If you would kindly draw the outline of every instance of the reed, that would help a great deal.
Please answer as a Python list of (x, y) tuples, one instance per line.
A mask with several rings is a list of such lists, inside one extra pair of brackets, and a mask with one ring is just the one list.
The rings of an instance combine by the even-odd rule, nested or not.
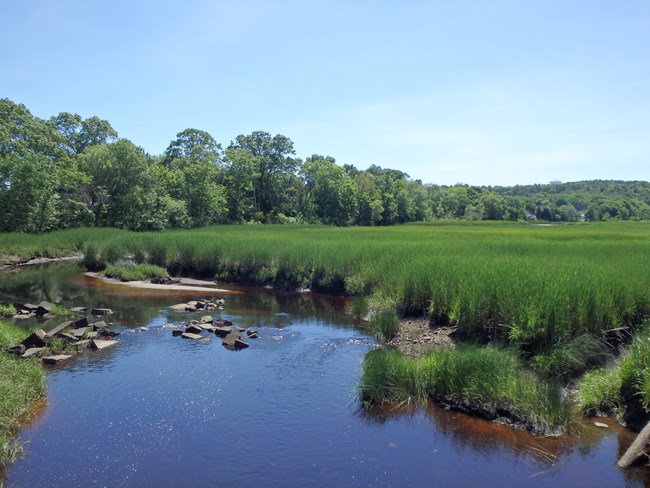
[(454, 350), (439, 350), (417, 359), (409, 358), (396, 351), (384, 350), (374, 350), (367, 354), (362, 365), (362, 382), (360, 393), (363, 401), (369, 404), (422, 402), (431, 399), (448, 407), (480, 415), (490, 419), (505, 418), (538, 434), (555, 434), (565, 431), (569, 424), (571, 416), (561, 397), (560, 389), (556, 385), (538, 380), (536, 376), (525, 369), (517, 355), (510, 351), (492, 347), (465, 346)]

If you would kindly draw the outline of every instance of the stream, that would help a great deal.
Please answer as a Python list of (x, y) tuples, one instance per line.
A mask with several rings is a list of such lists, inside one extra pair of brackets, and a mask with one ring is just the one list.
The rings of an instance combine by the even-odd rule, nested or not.
[[(82, 354), (47, 373), (47, 401), (41, 413), (19, 433), (28, 454), (10, 466), (4, 480), (5, 487), (180, 487), (184, 486), (247, 487), (423, 487), (428, 486), (537, 487), (650, 487), (648, 468), (620, 469), (614, 464), (635, 436), (608, 418), (609, 429), (596, 428), (588, 418), (578, 433), (557, 438), (542, 438), (431, 406), (407, 409), (363, 409), (357, 394), (361, 362), (365, 354), (380, 343), (350, 318), (346, 298), (228, 286), (227, 292), (214, 294), (225, 299), (224, 311), (211, 313), (232, 321), (237, 326), (257, 328), (261, 337), (248, 340), (250, 347), (240, 351), (227, 351), (216, 336), (208, 343), (181, 339), (162, 326), (200, 318), (204, 313), (173, 312), (169, 305), (211, 295), (207, 292), (140, 290), (97, 282), (83, 275), (83, 269), (73, 262), (0, 272), (0, 301), (33, 302), (45, 300), (79, 306), (112, 308), (117, 312), (109, 319), (120, 334), (117, 347)], [(56, 326), (57, 319), (43, 328)]]

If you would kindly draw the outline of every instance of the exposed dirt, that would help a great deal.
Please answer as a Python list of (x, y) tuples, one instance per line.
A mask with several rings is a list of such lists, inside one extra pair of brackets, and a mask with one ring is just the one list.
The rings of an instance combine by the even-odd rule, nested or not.
[(419, 357), (433, 350), (442, 349), (450, 349), (455, 347), (454, 333), (458, 330), (458, 326), (448, 327), (432, 327), (428, 319), (418, 318), (403, 319), (400, 323), (400, 329), (396, 337), (387, 343), (395, 347), (404, 354), (411, 357)]

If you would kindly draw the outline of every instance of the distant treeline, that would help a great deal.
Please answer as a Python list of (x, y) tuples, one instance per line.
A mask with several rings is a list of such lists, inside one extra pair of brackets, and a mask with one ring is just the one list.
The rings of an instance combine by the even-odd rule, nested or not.
[(203, 226), (221, 223), (270, 222), (301, 222), (339, 225), (384, 225), (438, 219), (499, 220), (537, 219), (551, 221), (650, 220), (650, 183), (644, 182), (601, 181), (507, 187), (441, 186), (411, 179), (405, 172), (373, 165), (362, 171), (350, 164), (338, 165), (331, 156), (312, 155), (303, 161), (296, 157), (292, 141), (288, 137), (260, 131), (237, 136), (225, 149), (207, 132), (190, 128), (179, 132), (162, 155), (149, 155), (128, 139), (120, 138), (108, 121), (64, 112), (45, 120), (33, 116), (27, 108), (8, 99), (0, 99), (0, 231), (40, 232), (61, 228), (85, 226), (108, 226), (139, 230), (157, 230)]

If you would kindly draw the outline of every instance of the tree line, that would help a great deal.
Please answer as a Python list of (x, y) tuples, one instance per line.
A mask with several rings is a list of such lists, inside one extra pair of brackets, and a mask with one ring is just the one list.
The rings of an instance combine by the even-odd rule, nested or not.
[(120, 137), (107, 120), (63, 112), (46, 120), (33, 116), (25, 106), (5, 98), (0, 100), (0, 231), (42, 232), (60, 228), (84, 226), (108, 226), (139, 230), (158, 230), (203, 226), (224, 223), (281, 223), (300, 222), (338, 225), (386, 225), (436, 219), (507, 220), (537, 219), (553, 221), (650, 219), (650, 185), (646, 182), (590, 181), (575, 183), (505, 187), (484, 187), (464, 185), (444, 186), (423, 183), (398, 170), (382, 168), (374, 164), (363, 171), (350, 164), (339, 165), (331, 156), (313, 155), (303, 160), (296, 157), (293, 143), (287, 136), (259, 131), (235, 137), (225, 149), (207, 132), (191, 128), (179, 132), (161, 155), (151, 155), (127, 139)]

